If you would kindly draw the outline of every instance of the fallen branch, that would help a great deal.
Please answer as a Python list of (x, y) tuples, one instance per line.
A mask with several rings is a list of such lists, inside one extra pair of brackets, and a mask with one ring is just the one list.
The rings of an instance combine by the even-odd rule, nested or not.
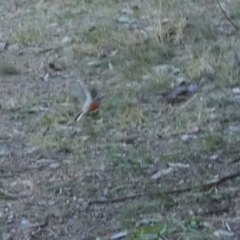
[(118, 198), (109, 199), (97, 200), (91, 201), (87, 204), (91, 205), (94, 204), (99, 204), (114, 203), (122, 202), (133, 199), (139, 198), (147, 195), (145, 194), (140, 194), (136, 195), (129, 196)]
[[(150, 195), (154, 196), (153, 195), (159, 196), (159, 194), (177, 194), (187, 192), (193, 190), (199, 189), (201, 191), (205, 191), (213, 187), (216, 187), (225, 182), (229, 180), (232, 180), (238, 177), (240, 177), (240, 171), (239, 170), (238, 172), (225, 176), (217, 180), (212, 181), (201, 185), (190, 187), (180, 189), (172, 190), (168, 190), (155, 193), (157, 194)], [(101, 204), (116, 203), (123, 202), (128, 200), (132, 200), (138, 198), (146, 196), (148, 196), (147, 192), (142, 194), (139, 194), (128, 196), (117, 198), (108, 199), (98, 200), (89, 201), (84, 209), (80, 210), (83, 211), (90, 207), (91, 205), (96, 204)]]
[(233, 27), (237, 30), (239, 30), (238, 26), (235, 25), (232, 20), (228, 17), (226, 13), (222, 7), (219, 1), (220, 0), (216, 0), (216, 1), (222, 12), (227, 20), (228, 21), (230, 22)]
[(89, 201), (86, 206), (82, 209), (81, 210), (80, 212), (84, 211), (90, 207), (91, 205), (96, 204), (103, 204), (114, 203), (123, 202), (129, 200), (131, 200), (145, 196), (147, 195), (145, 194), (136, 194), (138, 195), (124, 196), (126, 197), (117, 198), (107, 199), (97, 200)]
[(199, 189), (200, 191), (204, 191), (208, 190), (213, 187), (216, 187), (225, 182), (229, 180), (232, 180), (238, 177), (240, 177), (240, 171), (237, 172), (226, 176), (225, 176), (217, 180), (216, 180), (206, 183), (205, 184), (191, 187), (179, 189), (173, 190), (171, 190), (163, 192), (165, 194), (171, 194), (182, 193), (190, 191), (195, 189)]

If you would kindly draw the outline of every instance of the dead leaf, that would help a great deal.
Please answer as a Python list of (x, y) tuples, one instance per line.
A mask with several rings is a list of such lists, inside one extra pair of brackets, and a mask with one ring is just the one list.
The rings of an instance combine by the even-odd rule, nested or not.
[(46, 82), (47, 80), (48, 82), (49, 77), (49, 73), (45, 74), (45, 76), (41, 77), (42, 80)]
[(126, 138), (121, 140), (123, 141), (127, 144), (133, 144), (134, 143), (134, 139), (135, 141), (138, 137), (138, 134), (133, 134), (126, 136)]
[(24, 229), (33, 228), (45, 227), (47, 225), (47, 221), (43, 220), (43, 221), (38, 223), (36, 222), (37, 223), (32, 223), (27, 220), (23, 220), (19, 226), (20, 229)]
[(115, 234), (110, 237), (111, 240), (115, 240), (123, 238), (127, 236), (127, 231), (122, 231), (124, 232), (120, 232)]
[(114, 68), (113, 64), (109, 61), (109, 68), (112, 72), (114, 69)]
[(164, 169), (159, 171), (153, 175), (152, 175), (151, 179), (153, 180), (157, 180), (158, 179), (164, 175), (171, 174), (169, 173), (173, 172), (174, 169), (172, 167), (168, 167), (170, 168)]
[(179, 86), (175, 88), (164, 94), (163, 95), (165, 98), (167, 102), (172, 103), (174, 102), (183, 100), (190, 95), (195, 93), (196, 91), (197, 93), (198, 86), (197, 88), (197, 83), (194, 82), (186, 86)]
[(233, 234), (235, 233), (221, 229), (217, 229), (219, 230), (214, 231), (213, 235), (217, 237), (226, 236), (230, 237), (235, 235)]
[(174, 168), (188, 168), (191, 166), (189, 164), (177, 163), (168, 163), (168, 166)]
[(99, 67), (104, 67), (108, 66), (109, 68), (109, 60), (105, 59), (100, 59), (102, 60), (96, 59), (94, 60), (93, 60), (87, 63), (87, 66), (90, 67), (94, 67), (98, 68)]

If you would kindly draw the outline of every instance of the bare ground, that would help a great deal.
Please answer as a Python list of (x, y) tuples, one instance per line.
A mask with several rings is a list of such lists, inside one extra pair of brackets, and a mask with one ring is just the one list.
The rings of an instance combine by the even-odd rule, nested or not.
[[(239, 191), (239, 177), (211, 187), (195, 187), (239, 171), (240, 128), (239, 121), (240, 114), (238, 110), (240, 98), (237, 93), (239, 85), (239, 68), (234, 59), (234, 51), (240, 51), (240, 33), (226, 18), (215, 1), (172, 1), (166, 4), (162, 1), (81, 1), (77, 0), (53, 1), (10, 1), (2, 1), (0, 9), (1, 20), (0, 33), (1, 52), (0, 101), (0, 171), (1, 175), (0, 208), (0, 230), (2, 239), (108, 239), (115, 234), (127, 231), (126, 239), (239, 239), (240, 233)], [(89, 86), (93, 85), (106, 95), (99, 116), (87, 116), (81, 122), (68, 126), (68, 122), (80, 108), (73, 99), (78, 89), (76, 78), (81, 78)], [(188, 82), (197, 81), (199, 92), (179, 103), (171, 104), (164, 102), (161, 94), (180, 82), (181, 78)], [(227, 15), (240, 29), (240, 4), (235, 0), (220, 3)], [(60, 72), (48, 68), (50, 62), (59, 68)], [(174, 70), (165, 71), (166, 65)], [(177, 191), (189, 187), (187, 191)]]

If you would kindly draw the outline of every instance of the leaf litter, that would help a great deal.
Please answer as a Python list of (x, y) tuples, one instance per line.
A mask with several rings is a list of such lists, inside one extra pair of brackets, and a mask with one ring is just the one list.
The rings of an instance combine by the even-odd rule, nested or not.
[[(100, 24), (106, 17), (105, 13), (101, 17), (101, 7), (96, 2), (97, 12), (92, 8), (89, 17), (88, 12), (89, 3), (84, 3), (83, 15), (79, 14), (81, 19), (81, 29), (77, 23), (77, 37), (72, 33), (76, 8), (76, 2), (73, 10), (70, 2), (64, 10), (71, 10), (66, 15), (62, 14), (63, 9), (54, 9), (54, 13), (58, 12), (64, 35), (59, 32), (51, 42), (55, 43), (57, 35), (63, 40), (69, 30), (74, 44), (76, 65), (80, 67), (85, 76), (88, 83), (100, 82), (113, 97), (103, 107), (103, 119), (100, 127), (94, 125), (94, 119), (89, 118), (86, 124), (82, 123), (79, 131), (74, 134), (63, 135), (61, 131), (74, 131), (70, 127), (61, 125), (59, 119), (63, 114), (68, 116), (69, 105), (63, 103), (67, 98), (66, 82), (69, 76), (55, 74), (55, 78), (42, 74), (46, 78), (40, 83), (34, 78), (40, 71), (41, 62), (49, 62), (49, 58), (55, 59), (52, 52), (40, 54), (33, 68), (36, 72), (31, 76), (18, 77), (17, 81), (11, 84), (7, 82), (1, 82), (1, 96), (7, 95), (9, 99), (15, 97), (4, 90), (11, 89), (23, 103), (30, 101), (26, 96), (33, 95), (38, 102), (37, 96), (43, 96), (47, 93), (50, 101), (61, 107), (47, 124), (50, 129), (48, 136), (39, 135), (46, 127), (40, 121), (41, 117), (50, 113), (41, 109), (33, 109), (35, 114), (29, 115), (24, 119), (14, 120), (10, 112), (2, 115), (1, 127), (6, 127), (7, 139), (2, 141), (2, 148), (12, 154), (1, 156), (1, 162), (19, 170), (12, 174), (12, 179), (19, 175), (23, 179), (33, 179), (33, 195), (12, 202), (13, 212), (11, 221), (20, 222), (28, 216), (33, 216), (32, 220), (27, 220), (26, 226), (35, 228), (37, 222), (34, 218), (43, 214), (43, 209), (55, 205), (60, 209), (65, 209), (68, 214), (63, 217), (59, 216), (49, 217), (47, 228), (28, 238), (34, 237), (48, 239), (50, 234), (54, 239), (84, 239), (90, 232), (102, 237), (109, 227), (111, 232), (118, 232), (117, 238), (121, 237), (120, 229), (135, 229), (135, 237), (144, 238), (163, 235), (163, 238), (176, 239), (180, 237), (189, 238), (189, 231), (195, 237), (207, 239), (212, 239), (214, 230), (221, 228), (214, 217), (209, 231), (212, 237), (206, 236), (205, 228), (193, 228), (194, 219), (188, 224), (188, 216), (194, 212), (189, 210), (189, 206), (204, 208), (209, 202), (209, 195), (204, 196), (206, 189), (212, 188), (216, 191), (229, 186), (227, 180), (233, 180), (239, 173), (226, 176), (225, 171), (232, 171), (216, 161), (213, 169), (206, 168), (210, 157), (214, 153), (201, 148), (201, 139), (185, 144), (170, 133), (174, 132), (179, 134), (182, 128), (187, 129), (189, 125), (204, 126), (203, 143), (206, 135), (219, 130), (219, 125), (224, 126), (225, 122), (217, 118), (212, 123), (204, 108), (216, 108), (216, 116), (224, 111), (229, 111), (236, 106), (227, 102), (228, 98), (211, 100), (203, 90), (199, 94), (201, 98), (195, 107), (203, 112), (201, 116), (189, 115), (184, 119), (185, 113), (189, 113), (188, 105), (183, 110), (171, 105), (158, 109), (161, 117), (156, 118), (148, 111), (149, 106), (156, 102), (155, 96), (150, 93), (145, 102), (137, 102), (116, 107), (119, 98), (124, 102), (126, 93), (124, 87), (129, 78), (116, 76), (120, 66), (109, 61), (98, 63), (97, 48), (106, 42), (100, 31), (95, 41), (95, 46), (92, 37), (85, 45), (90, 57), (85, 58), (81, 48), (82, 39), (84, 24), (93, 21)], [(179, 86), (170, 90), (166, 96), (169, 103), (180, 102), (181, 98), (187, 99), (198, 91), (198, 86), (189, 84)], [(168, 10), (164, 16), (159, 15), (155, 16), (155, 7), (144, 16), (139, 16), (146, 24), (153, 20), (164, 24), (165, 18), (168, 24), (173, 24), (171, 17), (172, 5), (167, 4)], [(162, 171), (159, 175), (162, 181), (151, 183), (158, 186), (155, 190), (156, 195), (145, 199), (146, 193), (139, 194), (148, 182), (151, 175), (156, 169)], [(151, 48), (152, 44), (147, 45), (144, 51), (131, 42), (126, 48), (134, 53), (128, 56), (132, 61), (139, 53), (138, 68), (143, 67), (145, 53)], [(157, 31), (161, 29), (161, 23), (152, 29), (156, 31), (153, 36), (158, 42), (158, 46), (162, 44), (169, 47), (176, 43), (173, 38), (182, 33), (174, 25), (169, 27), (175, 30), (168, 44)], [(198, 71), (209, 64), (212, 69), (215, 65), (210, 59), (204, 58), (205, 50), (200, 50), (192, 58), (190, 64), (201, 58), (194, 71)], [(159, 199), (159, 194), (165, 187), (169, 188), (166, 194), (176, 193), (173, 206), (158, 205)], [(166, 213), (166, 219), (157, 225), (153, 222), (147, 220), (144, 227), (136, 230), (136, 223), (141, 219), (162, 216)], [(123, 132), (128, 133), (109, 146), (105, 143), (113, 129), (117, 132)], [(28, 143), (41, 147), (40, 157), (23, 153)], [(169, 163), (164, 163), (162, 158), (157, 162), (152, 161), (152, 156), (164, 155), (167, 151), (171, 153)], [(138, 121), (135, 103), (144, 114), (149, 114), (150, 121)], [(212, 175), (225, 176), (207, 184), (199, 185), (198, 178), (211, 179)], [(90, 176), (83, 181), (79, 181), (82, 172), (97, 171), (100, 177)], [(127, 188), (121, 188), (117, 191), (105, 196), (105, 188), (124, 185), (131, 186)], [(169, 127), (170, 134), (164, 138), (155, 138), (165, 127)], [(126, 122), (121, 113), (131, 108), (126, 116), (133, 114), (132, 119), (136, 122)], [(131, 163), (123, 166), (112, 160), (118, 154), (120, 163), (129, 157)], [(177, 188), (179, 178), (183, 179), (188, 185), (182, 189)], [(121, 47), (121, 37), (117, 36), (117, 43), (111, 37), (109, 43)], [(14, 41), (27, 40), (33, 36), (28, 36), (29, 30), (25, 34)], [(187, 40), (192, 36), (186, 35), (181, 43), (192, 49)], [(8, 189), (9, 180), (1, 176), (4, 189)], [(53, 1), (48, 9), (50, 14), (52, 8), (63, 6)], [(49, 185), (57, 189), (46, 193), (43, 189)], [(207, 38), (202, 32), (200, 40), (208, 45)], [(90, 204), (85, 209), (81, 210), (80, 201)], [(197, 135), (200, 131), (188, 130), (187, 135)], [(71, 147), (75, 151), (63, 152), (58, 149)], [(143, 2), (135, 7), (139, 11), (136, 15), (141, 14)], [(122, 23), (128, 26), (134, 18), (130, 17)], [(126, 26), (119, 25), (111, 34), (118, 34), (119, 29)], [(66, 167), (59, 163), (68, 158), (69, 163)], [(194, 191), (202, 191), (199, 198), (195, 199)], [(112, 19), (117, 9), (113, 10), (107, 18)], [(173, 214), (177, 220), (174, 224), (169, 220)], [(132, 128), (138, 133), (134, 137), (130, 134)], [(64, 22), (70, 20), (70, 24), (64, 29)], [(17, 137), (12, 133), (17, 130), (21, 133)], [(94, 135), (85, 142), (84, 136)], [(149, 37), (146, 42), (141, 42), (140, 47), (150, 41)], [(184, 174), (176, 169), (187, 169)], [(3, 205), (11, 199), (2, 199)], [(15, 224), (9, 224), (10, 228), (14, 230)], [(63, 98), (55, 100), (56, 94)], [(225, 65), (219, 69), (221, 75)], [(130, 215), (124, 217), (124, 210)], [(138, 70), (137, 67), (134, 71), (130, 69), (131, 74)], [(125, 55), (122, 60), (125, 68)], [(133, 90), (129, 95), (135, 97)], [(119, 120), (117, 124), (113, 121), (117, 118)], [(137, 135), (141, 133), (141, 142)], [(38, 159), (47, 159), (41, 163)], [(129, 220), (127, 227), (122, 227)], [(65, 187), (67, 181), (72, 183)], [(217, 63), (222, 64), (220, 57)], [(24, 58), (32, 58), (30, 54)], [(30, 168), (22, 167), (30, 164)], [(143, 27), (137, 22), (137, 27)], [(67, 38), (67, 44), (72, 44)], [(19, 4), (19, 11), (23, 10)], [(231, 154), (231, 147), (227, 154)], [(180, 193), (187, 194), (180, 197)], [(29, 50), (27, 45), (23, 48)], [(90, 62), (93, 58), (92, 68)], [(31, 60), (36, 60), (35, 55)], [(130, 32), (132, 38), (134, 32)], [(179, 74), (178, 68), (175, 74)], [(29, 130), (29, 126), (35, 129)], [(182, 44), (179, 48), (184, 49)], [(123, 53), (120, 48), (119, 54)]]

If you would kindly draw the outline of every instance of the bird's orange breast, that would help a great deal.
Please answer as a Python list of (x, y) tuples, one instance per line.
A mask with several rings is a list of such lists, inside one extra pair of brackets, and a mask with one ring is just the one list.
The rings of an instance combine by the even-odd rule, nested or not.
[(90, 107), (90, 112), (97, 110), (99, 108), (99, 104), (97, 103), (92, 103)]

